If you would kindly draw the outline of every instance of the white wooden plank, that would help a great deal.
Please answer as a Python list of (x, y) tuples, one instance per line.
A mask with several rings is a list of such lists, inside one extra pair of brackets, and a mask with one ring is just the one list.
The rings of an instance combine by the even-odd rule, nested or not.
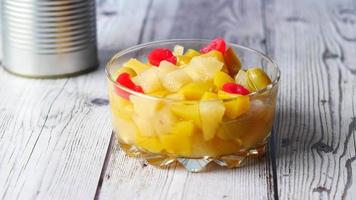
[[(3, 56), (2, 53), (2, 39), (1, 35), (2, 27), (2, 17), (0, 13), (0, 64)], [(2, 3), (1, 2), (2, 0), (0, 2), (0, 10), (2, 10)]]
[(0, 136), (0, 196), (5, 199), (31, 199), (35, 198), (44, 199), (88, 199), (94, 197), (111, 134), (108, 111), (106, 106), (97, 106), (100, 98), (105, 105), (106, 97), (104, 79), (99, 71), (82, 77), (57, 80), (32, 80), (15, 77), (1, 70), (0, 105)]
[[(266, 173), (265, 166), (254, 165), (250, 163), (245, 167), (234, 170), (229, 170), (213, 166), (209, 166), (206, 172), (196, 173), (196, 174), (188, 172), (180, 166), (175, 166), (164, 169), (158, 169), (154, 167), (145, 165), (141, 160), (128, 157), (120, 150), (115, 146), (113, 146), (112, 154), (100, 193), (99, 199), (115, 199), (119, 198), (126, 199), (241, 199), (245, 198), (252, 199), (266, 199), (267, 196), (265, 187), (268, 181), (264, 179), (270, 175)], [(252, 174), (251, 171), (257, 171)]]
[(356, 28), (355, 23), (356, 17), (355, 4), (351, 1), (285, 1), (279, 0), (266, 2), (266, 17), (273, 13), (279, 13), (268, 19), (267, 26), (271, 34), (271, 39), (267, 44), (271, 46), (274, 55), (282, 70), (282, 76), (276, 130), (278, 136), (277, 172), (278, 176), (278, 192), (281, 199), (355, 199), (356, 184), (355, 165), (356, 101), (356, 78), (355, 67), (356, 59), (355, 54)]
[[(96, 193), (102, 168), (107, 151), (111, 136), (111, 128), (109, 112), (107, 105), (106, 80), (102, 67), (96, 71), (86, 75), (67, 79), (47, 80), (34, 80), (21, 78), (11, 75), (0, 69), (0, 199), (93, 199)], [(102, 60), (106, 60), (110, 53), (106, 50), (99, 53)], [(99, 38), (99, 45), (104, 47), (107, 38)], [(101, 24), (98, 24), (98, 35), (102, 34)]]
[[(128, 157), (114, 145), (112, 151), (99, 195), (99, 199), (206, 199), (273, 199), (273, 186), (270, 167), (266, 157), (258, 161), (250, 161), (246, 167), (230, 170), (209, 166), (208, 172), (195, 174), (189, 173), (181, 167), (173, 166), (166, 169), (160, 169), (144, 165), (142, 161)], [(251, 1), (175, 1), (153, 0), (144, 29), (143, 42), (171, 38), (212, 38), (220, 35), (227, 38), (231, 41), (250, 46), (261, 50), (265, 50), (264, 41), (264, 31), (262, 23), (262, 2), (257, 0)]]

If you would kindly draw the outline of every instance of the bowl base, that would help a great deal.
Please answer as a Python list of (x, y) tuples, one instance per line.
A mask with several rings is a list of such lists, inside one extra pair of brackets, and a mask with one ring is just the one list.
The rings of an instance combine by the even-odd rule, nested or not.
[(220, 166), (230, 168), (242, 167), (245, 162), (246, 158), (256, 158), (263, 157), (266, 152), (266, 143), (260, 145), (256, 147), (233, 154), (229, 155), (214, 157), (207, 156), (198, 158), (177, 157), (169, 155), (156, 154), (142, 150), (132, 145), (125, 144), (121, 143), (119, 146), (128, 156), (142, 158), (146, 163), (156, 167), (163, 168), (171, 165), (175, 163), (179, 163), (181, 165), (190, 172), (199, 172), (205, 169), (206, 166), (210, 163), (214, 163)]

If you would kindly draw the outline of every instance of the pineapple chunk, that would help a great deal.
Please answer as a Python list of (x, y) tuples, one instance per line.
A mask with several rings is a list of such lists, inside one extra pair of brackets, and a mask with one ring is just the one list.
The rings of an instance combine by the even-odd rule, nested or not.
[[(234, 119), (238, 117), (243, 114), (248, 112), (250, 108), (250, 101), (249, 96), (245, 96), (236, 94), (231, 94), (223, 91), (219, 91), (218, 94), (219, 98), (224, 99), (229, 99), (229, 100), (228, 100), (224, 101), (225, 109), (226, 107), (225, 116), (229, 119)], [(230, 100), (232, 97), (233, 99)]]
[(142, 134), (146, 136), (155, 136), (156, 132), (154, 126), (154, 122), (156, 115), (157, 112), (164, 108), (165, 103), (162, 101), (155, 99), (149, 99), (149, 98), (132, 95), (130, 97), (130, 101), (132, 102), (135, 115), (133, 115), (133, 119), (139, 129), (141, 133)]
[(187, 56), (193, 58), (193, 57), (201, 55), (199, 52), (193, 49), (189, 49), (185, 52), (184, 56)]
[(183, 94), (186, 100), (200, 100), (204, 93), (204, 92), (209, 91), (211, 91), (212, 87), (212, 84), (208, 82), (194, 82), (190, 83), (181, 88), (179, 92)]
[(113, 117), (113, 120), (114, 130), (120, 142), (127, 144), (134, 144), (135, 140), (135, 136), (138, 132), (138, 128), (137, 127), (131, 119), (125, 119), (117, 117)]
[(159, 90), (161, 91), (152, 92), (154, 93), (149, 93), (149, 95), (159, 97), (164, 97), (169, 94), (169, 92), (165, 90)]
[(218, 95), (216, 93), (210, 92), (204, 92), (204, 93), (201, 99), (204, 100), (218, 99)]
[[(112, 115), (115, 117), (119, 117), (123, 119), (129, 120), (131, 119), (134, 112), (133, 111), (133, 106), (130, 102), (125, 104), (117, 102), (113, 102), (111, 106), (112, 108)], [(116, 104), (122, 104), (120, 105), (114, 105)]]
[(179, 93), (174, 93), (166, 95), (167, 100), (168, 99), (179, 100), (185, 100), (185, 98), (183, 94), (178, 92)]
[(136, 84), (137, 85), (141, 84), (140, 83), (140, 79), (139, 81), (140, 77), (138, 76), (134, 76), (136, 77), (131, 77), (132, 82)]
[(159, 66), (158, 69), (158, 75), (161, 80), (167, 75), (165, 74), (167, 74), (177, 69), (177, 66), (173, 64), (170, 62), (163, 60), (165, 61), (161, 61)]
[(138, 74), (131, 68), (126, 67), (122, 67), (116, 71), (113, 76), (114, 80), (115, 79), (121, 74), (123, 73), (127, 73), (131, 76), (129, 77), (134, 77)]
[(205, 70), (201, 67), (195, 67), (191, 64), (187, 64), (189, 65), (185, 65), (183, 69), (186, 74), (188, 74), (191, 79), (196, 82), (199, 81), (208, 81), (210, 78), (207, 76), (205, 76)]
[(171, 92), (175, 92), (179, 90), (182, 86), (192, 81), (192, 79), (181, 69), (177, 69), (167, 74), (166, 75), (162, 80), (162, 83), (165, 88), (169, 91)]
[(210, 140), (214, 137), (217, 130), (222, 120), (225, 110), (225, 109), (224, 105), (222, 101), (216, 100), (218, 101), (203, 101), (199, 103), (200, 114), (202, 123), (202, 129), (205, 141), (206, 140)]
[(175, 45), (174, 47), (173, 54), (175, 56), (179, 56), (183, 55), (184, 49), (184, 47), (179, 45)]
[(136, 137), (136, 144), (137, 146), (146, 150), (153, 153), (158, 153), (162, 151), (163, 150), (163, 146), (158, 138), (159, 137), (149, 137), (139, 134), (137, 134)]
[(125, 63), (124, 63), (123, 67), (125, 67), (133, 69), (136, 73), (137, 74), (139, 74), (146, 70), (150, 68), (150, 66), (139, 61), (139, 60), (132, 58), (130, 60)]
[(188, 56), (182, 55), (183, 56), (178, 56), (177, 58), (177, 62), (179, 66), (183, 66), (189, 64), (189, 62), (190, 62), (192, 58)]
[(145, 93), (150, 93), (164, 89), (159, 78), (158, 73), (158, 68), (154, 67), (153, 67), (144, 71), (139, 75), (136, 77), (135, 78), (135, 82), (142, 87)]
[(217, 58), (213, 57), (208, 57), (196, 56), (191, 60), (189, 64), (184, 67), (183, 70), (195, 81), (209, 81), (213, 79), (216, 72), (220, 71), (225, 63), (219, 61)]
[(233, 100), (229, 100), (229, 101), (224, 103), (226, 109), (225, 116), (230, 119), (234, 119), (249, 111), (249, 107), (250, 107), (249, 103), (249, 99), (248, 96), (240, 96)]
[(193, 49), (188, 49), (184, 55), (180, 55), (176, 58), (178, 58), (178, 65), (181, 66), (189, 64), (189, 63), (193, 57), (198, 56), (201, 54), (197, 51)]
[(171, 130), (171, 128), (178, 120), (175, 116), (171, 111), (169, 107), (171, 106), (165, 106), (165, 107), (158, 111), (152, 121), (156, 134), (160, 135), (169, 133)]
[(130, 120), (133, 113), (133, 108), (131, 102), (127, 100), (116, 94), (116, 93), (113, 88), (114, 87), (110, 87), (109, 90), (109, 97), (112, 115), (114, 117), (120, 117), (124, 119)]
[(214, 151), (217, 148), (221, 148), (218, 146), (213, 146), (212, 144), (212, 140), (208, 141), (205, 141), (204, 138), (203, 134), (199, 133), (197, 134), (193, 134), (192, 139), (192, 144), (193, 142), (192, 149), (192, 156), (196, 157), (200, 157), (209, 155), (210, 156), (214, 156), (216, 155)]
[(217, 59), (219, 61), (223, 63), (224, 63), (224, 59), (223, 54), (219, 51), (215, 50), (211, 50), (213, 51), (210, 51), (207, 53), (201, 55), (201, 57), (213, 57)]
[(235, 82), (240, 85), (241, 85), (250, 91), (252, 91), (252, 87), (251, 89), (248, 83), (249, 81), (247, 75), (247, 74), (244, 70), (240, 70), (235, 77)]
[(155, 130), (153, 121), (155, 121), (151, 118), (149, 118), (137, 115), (134, 115), (133, 118), (133, 120), (138, 128), (142, 135), (152, 137), (157, 135)]
[(193, 136), (195, 130), (194, 127), (194, 123), (191, 121), (180, 121), (182, 122), (177, 122), (172, 128), (172, 130), (170, 134), (160, 135), (160, 139), (166, 151), (169, 153), (175, 154), (181, 156), (190, 156), (192, 151), (191, 152), (192, 146), (192, 134)]
[(218, 89), (222, 89), (223, 85), (226, 83), (233, 83), (235, 82), (233, 78), (226, 73), (221, 71), (218, 71), (215, 75), (213, 80), (215, 87), (216, 85)]
[(197, 103), (189, 104), (177, 103), (173, 103), (170, 107), (172, 113), (180, 119), (187, 120), (192, 120), (197, 127), (200, 128), (201, 128), (201, 122), (199, 110), (199, 106)]
[(157, 111), (161, 109), (164, 105), (164, 102), (156, 99), (151, 99), (144, 97), (132, 95), (130, 96), (130, 100), (132, 103), (134, 112), (138, 115), (146, 118), (150, 118), (154, 116)]

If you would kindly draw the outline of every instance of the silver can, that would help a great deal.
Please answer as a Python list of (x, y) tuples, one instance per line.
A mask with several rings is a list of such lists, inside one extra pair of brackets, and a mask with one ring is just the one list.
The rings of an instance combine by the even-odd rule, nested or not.
[(70, 75), (88, 71), (97, 67), (98, 63), (97, 55), (96, 34), (95, 5), (95, 0), (2, 0), (1, 12), (2, 18), (2, 44), (3, 58), (2, 62), (5, 69), (13, 73), (25, 76), (34, 77), (54, 77)]

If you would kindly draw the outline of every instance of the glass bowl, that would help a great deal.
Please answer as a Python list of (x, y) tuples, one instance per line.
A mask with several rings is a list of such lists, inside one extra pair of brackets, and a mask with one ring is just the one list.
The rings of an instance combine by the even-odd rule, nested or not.
[(249, 94), (250, 106), (248, 112), (234, 119), (224, 117), (221, 121), (215, 120), (228, 109), (234, 109), (237, 98), (218, 100), (202, 100), (198, 101), (186, 100), (177, 100), (161, 97), (149, 96), (126, 88), (116, 82), (114, 76), (116, 71), (131, 58), (135, 58), (143, 62), (147, 62), (147, 56), (154, 48), (167, 48), (172, 49), (178, 44), (187, 48), (200, 49), (211, 41), (191, 39), (189, 40), (170, 40), (153, 42), (135, 46), (119, 52), (109, 61), (106, 68), (109, 90), (109, 98), (112, 116), (113, 130), (120, 146), (129, 156), (143, 158), (150, 164), (161, 167), (167, 166), (175, 162), (179, 162), (188, 170), (194, 172), (201, 171), (210, 161), (229, 168), (241, 166), (246, 157), (259, 157), (265, 154), (267, 142), (273, 125), (280, 71), (274, 61), (258, 51), (235, 44), (227, 44), (235, 50), (243, 64), (243, 69), (257, 66), (262, 67), (272, 80), (271, 84), (263, 90)]

